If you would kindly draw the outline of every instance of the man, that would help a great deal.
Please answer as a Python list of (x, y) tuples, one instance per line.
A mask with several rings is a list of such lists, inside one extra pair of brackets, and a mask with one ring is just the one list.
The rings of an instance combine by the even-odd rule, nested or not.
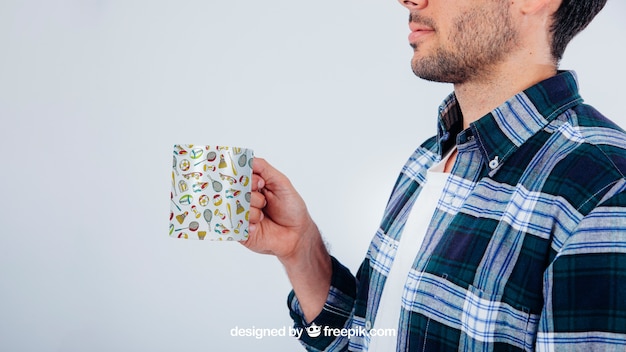
[[(288, 303), (296, 325), (321, 327), (322, 334), (303, 334), (301, 341), (311, 351), (367, 350), (386, 351), (622, 351), (626, 349), (626, 133), (588, 105), (582, 104), (574, 72), (557, 72), (558, 63), (568, 42), (601, 10), (606, 0), (416, 0), (399, 2), (410, 11), (410, 44), (414, 50), (412, 65), (415, 75), (428, 80), (453, 83), (455, 91), (440, 105), (438, 134), (422, 144), (408, 161), (396, 183), (383, 219), (356, 277), (327, 253), (320, 235), (303, 202), (286, 177), (260, 158), (255, 160), (249, 240), (243, 244), (256, 252), (274, 254), (282, 263), (294, 288)], [(390, 339), (373, 333), (392, 324), (398, 335)], [(351, 328), (352, 335), (333, 333)]]

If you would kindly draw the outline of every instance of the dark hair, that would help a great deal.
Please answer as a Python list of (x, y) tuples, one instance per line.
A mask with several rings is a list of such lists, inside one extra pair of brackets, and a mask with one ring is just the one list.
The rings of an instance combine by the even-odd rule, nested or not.
[(573, 37), (583, 30), (600, 11), (608, 0), (563, 0), (560, 6), (553, 16), (553, 23), (551, 28), (552, 36), (552, 55), (558, 63), (562, 57), (566, 47)]

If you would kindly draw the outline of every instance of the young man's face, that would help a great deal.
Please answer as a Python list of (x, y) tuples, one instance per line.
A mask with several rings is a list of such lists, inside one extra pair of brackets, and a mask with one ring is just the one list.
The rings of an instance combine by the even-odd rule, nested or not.
[(441, 82), (464, 83), (470, 80), (486, 76), (495, 65), (499, 63), (516, 47), (518, 35), (513, 25), (509, 10), (509, 2), (502, 0), (461, 0), (457, 1), (427, 0), (399, 1), (410, 10), (410, 28), (409, 43), (414, 49), (412, 67), (415, 74), (424, 79)]

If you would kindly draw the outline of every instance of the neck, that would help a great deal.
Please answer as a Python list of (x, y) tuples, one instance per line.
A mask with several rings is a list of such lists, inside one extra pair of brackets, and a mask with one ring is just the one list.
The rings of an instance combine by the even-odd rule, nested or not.
[(556, 74), (556, 66), (552, 64), (527, 64), (520, 65), (503, 64), (483, 77), (477, 77), (471, 80), (461, 83), (454, 84), (454, 88), (455, 94), (463, 115), (464, 125), (464, 129), (468, 128), (471, 123), (477, 120), (502, 104), (516, 94)]

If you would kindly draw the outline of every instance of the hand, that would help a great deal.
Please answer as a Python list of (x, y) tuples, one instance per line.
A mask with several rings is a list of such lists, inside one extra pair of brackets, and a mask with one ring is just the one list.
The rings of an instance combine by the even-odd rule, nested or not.
[(321, 238), (316, 226), (310, 216), (304, 202), (287, 177), (274, 168), (266, 160), (259, 158), (254, 158), (253, 165), (251, 207), (249, 217), (249, 238), (242, 243), (248, 248), (255, 252), (276, 255), (281, 261), (297, 255), (299, 249), (306, 247), (305, 242)]

